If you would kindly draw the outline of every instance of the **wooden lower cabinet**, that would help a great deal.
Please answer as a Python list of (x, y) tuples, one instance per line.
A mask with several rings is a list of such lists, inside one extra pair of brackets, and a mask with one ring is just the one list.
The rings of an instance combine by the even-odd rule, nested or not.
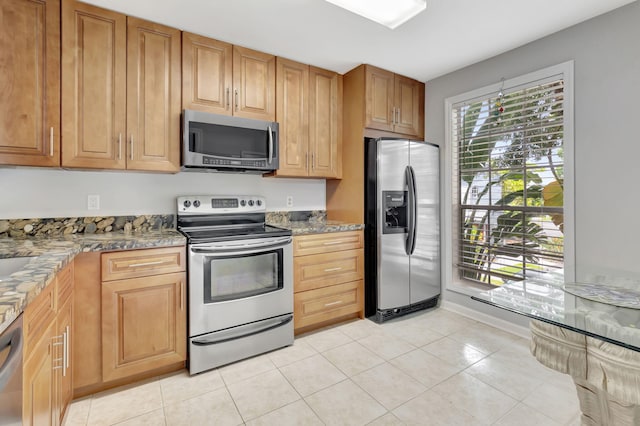
[(362, 308), (363, 298), (363, 281), (360, 280), (351, 282), (324, 287), (313, 290), (299, 292), (294, 294), (294, 328), (299, 329), (316, 324), (321, 324), (329, 320), (360, 312)]
[(364, 255), (362, 231), (341, 232), (298, 236), (294, 237), (294, 328), (296, 333), (302, 333), (329, 324), (356, 317), (364, 318)]
[(184, 246), (145, 249), (83, 253), (76, 257), (76, 279), (74, 285), (74, 332), (76, 341), (81, 341), (83, 345), (76, 345), (74, 351), (73, 391), (75, 398), (124, 384), (183, 368), (186, 360), (186, 262)]
[(66, 409), (72, 398), (71, 337), (73, 310), (73, 288), (74, 266), (72, 262), (59, 272), (56, 277), (25, 310), (24, 316), (25, 328), (25, 344), (23, 378), (23, 425), (61, 425)]
[(134, 375), (178, 362), (186, 361), (186, 333), (185, 274), (180, 272), (140, 278), (107, 282), (102, 284), (102, 330), (103, 380), (108, 381)]
[[(56, 425), (54, 410), (54, 348), (53, 344), (54, 340), (55, 323), (51, 323), (44, 333), (32, 346), (33, 350), (25, 354), (26, 359), (23, 369), (23, 425), (32, 425), (36, 426), (47, 425)], [(27, 334), (24, 339), (29, 339)]]

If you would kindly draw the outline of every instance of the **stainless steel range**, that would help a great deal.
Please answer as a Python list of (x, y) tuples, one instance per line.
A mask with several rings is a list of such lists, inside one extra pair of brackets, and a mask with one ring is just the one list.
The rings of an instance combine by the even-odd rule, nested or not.
[(189, 374), (194, 374), (248, 357), (293, 344), (293, 269), (291, 231), (271, 226), (265, 224), (265, 199), (259, 196), (179, 196), (177, 197), (178, 229), (188, 238), (189, 342)]

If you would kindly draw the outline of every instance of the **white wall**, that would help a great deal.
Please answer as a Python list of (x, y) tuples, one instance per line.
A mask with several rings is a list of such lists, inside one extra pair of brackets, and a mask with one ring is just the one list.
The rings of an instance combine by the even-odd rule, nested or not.
[[(575, 210), (576, 258), (576, 276), (579, 281), (593, 280), (595, 276), (615, 275), (638, 279), (640, 275), (639, 253), (637, 245), (640, 240), (640, 199), (637, 195), (637, 184), (639, 177), (640, 144), (638, 126), (640, 118), (640, 24), (640, 2), (636, 2), (506, 53), (427, 82), (426, 87), (426, 140), (444, 145), (445, 137), (444, 99), (462, 93), (498, 82), (503, 77), (507, 79), (570, 60), (574, 60)], [(448, 291), (443, 296), (451, 301), (486, 311), (489, 307), (480, 305), (465, 296)], [(450, 194), (444, 194), (443, 203), (451, 203)], [(509, 36), (493, 32), (487, 40), (494, 36)]]
[[(176, 175), (132, 172), (83, 171), (53, 170), (41, 168), (0, 168), (0, 219), (43, 217), (58, 217), (147, 214), (172, 214), (176, 212), (175, 197), (179, 195), (214, 194), (230, 195), (235, 194), (261, 195), (266, 197), (267, 210), (325, 210), (325, 181), (317, 179), (262, 178), (258, 175), (247, 175), (220, 173), (183, 172)], [(87, 198), (89, 194), (100, 194), (100, 210), (87, 210)], [(286, 198), (290, 194), (293, 198), (293, 207), (286, 207)]]

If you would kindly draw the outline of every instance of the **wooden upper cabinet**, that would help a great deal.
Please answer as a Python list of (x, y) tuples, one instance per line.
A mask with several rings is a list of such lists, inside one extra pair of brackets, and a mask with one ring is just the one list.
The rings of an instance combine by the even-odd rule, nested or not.
[(275, 97), (276, 75), (276, 58), (272, 55), (233, 45), (233, 115), (247, 118), (260, 119), (270, 121), (275, 121)]
[(308, 104), (309, 94), (309, 67), (310, 66), (282, 58), (277, 58), (276, 105), (276, 116), (279, 123), (279, 168), (276, 174), (295, 177), (301, 177), (308, 176), (308, 169), (309, 115)]
[(63, 133), (62, 166), (67, 167), (179, 172), (180, 151), (181, 35), (179, 30), (148, 22), (72, 0), (63, 0), (62, 13), (62, 96)]
[(182, 41), (182, 108), (262, 120), (275, 121), (276, 75), (276, 60), (275, 56), (233, 45), (216, 40), (185, 32)]
[(178, 172), (180, 165), (181, 63), (181, 34), (180, 30), (127, 16), (127, 168), (137, 170)]
[(365, 103), (365, 126), (369, 128), (397, 133), (422, 139), (424, 135), (424, 84), (420, 82), (391, 72), (367, 65), (365, 75), (366, 98)]
[(73, 0), (63, 0), (62, 12), (62, 114), (64, 118), (62, 126), (63, 141), (62, 158), (63, 167), (126, 169), (126, 149), (124, 145), (126, 138), (126, 21), (126, 16)]
[(310, 70), (309, 105), (309, 141), (311, 156), (311, 167), (309, 171), (309, 176), (331, 178), (340, 178), (342, 170), (341, 144), (342, 138), (342, 99), (343, 91), (342, 76), (336, 73), (311, 66)]
[(221, 114), (231, 115), (232, 65), (232, 45), (227, 43), (189, 33), (183, 31), (182, 44), (182, 108)]
[(366, 88), (366, 95), (365, 106), (366, 120), (365, 125), (370, 128), (388, 131), (393, 131), (393, 125), (395, 109), (393, 104), (394, 96), (394, 73), (370, 66), (366, 66), (365, 84)]
[(280, 158), (279, 169), (275, 172), (275, 176), (288, 177), (304, 177), (339, 178), (341, 174), (341, 159), (342, 117), (342, 76), (333, 72), (281, 58), (277, 58), (276, 107), (276, 115), (280, 128), (279, 136)]
[(424, 101), (425, 85), (418, 81), (405, 77), (399, 75), (395, 75), (394, 89), (394, 104), (397, 108), (395, 124), (395, 132), (415, 136), (421, 139), (424, 138)]
[(59, 0), (38, 1), (34, 0), (3, 0), (0, 4), (0, 39), (5, 41), (0, 51), (0, 158), (0, 164), (39, 166), (60, 166), (60, 5)]

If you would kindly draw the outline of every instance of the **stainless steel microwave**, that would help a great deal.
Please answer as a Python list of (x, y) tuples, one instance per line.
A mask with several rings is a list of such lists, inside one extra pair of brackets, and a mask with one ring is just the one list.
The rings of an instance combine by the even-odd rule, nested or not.
[(183, 117), (182, 170), (258, 173), (265, 173), (277, 170), (279, 163), (279, 156), (278, 137), (279, 127), (277, 122), (273, 122), (222, 115), (190, 110), (183, 110)]

